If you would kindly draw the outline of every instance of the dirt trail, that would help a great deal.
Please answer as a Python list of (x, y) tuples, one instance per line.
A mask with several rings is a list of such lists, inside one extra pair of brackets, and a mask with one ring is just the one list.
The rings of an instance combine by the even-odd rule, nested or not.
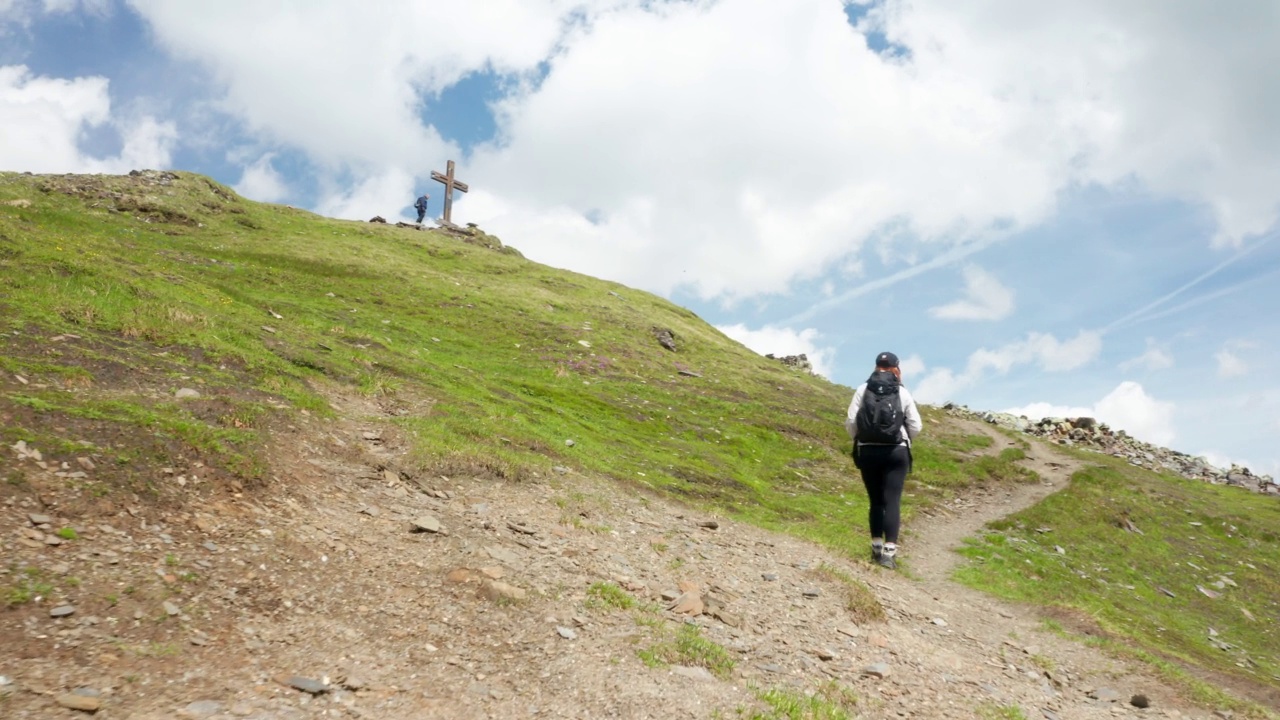
[[(340, 416), (361, 420), (305, 420), (280, 438), (271, 493), (195, 497), (186, 511), (157, 512), (131, 506), (92, 517), (52, 518), (77, 528), (77, 539), (56, 546), (34, 541), (30, 513), (58, 514), (58, 500), (29, 463), (19, 466), (42, 492), (9, 494), (0, 508), (0, 552), (57, 589), (0, 613), (0, 718), (83, 718), (62, 704), (94, 701), (98, 718), (191, 718), (273, 720), (312, 718), (732, 718), (757, 705), (757, 691), (843, 689), (857, 697), (854, 717), (933, 719), (1009, 717), (1085, 720), (1130, 716), (1208, 718), (1211, 713), (1186, 706), (1163, 684), (1083, 645), (1039, 630), (1035, 612), (1004, 604), (946, 580), (960, 538), (1062, 486), (1072, 467), (1033, 443), (1029, 462), (1047, 482), (950, 505), (935, 519), (919, 522), (905, 547), (912, 573), (894, 573), (836, 556), (810, 543), (696, 512), (668, 501), (567, 471), (518, 485), (466, 478), (415, 477), (404, 471), (407, 443), (388, 420), (404, 410), (350, 400), (338, 402)], [(716, 678), (690, 657), (670, 667), (650, 667), (637, 653), (671, 639), (688, 622), (737, 664), (729, 674)], [(887, 613), (884, 622), (855, 622), (847, 606), (848, 588), (831, 568), (867, 584)], [(681, 617), (666, 609), (681, 583), (720, 603), (713, 616)], [(621, 610), (592, 601), (591, 587), (612, 582), (643, 605)], [(1135, 692), (1148, 695), (1153, 708), (1139, 711), (1126, 702)], [(430, 526), (435, 519), (445, 532), (410, 532), (414, 520)], [(50, 617), (60, 604), (76, 608), (70, 617)], [(1009, 440), (995, 432), (996, 452)]]
[[(1042, 480), (1034, 484), (1002, 487), (995, 490), (979, 490), (955, 499), (931, 510), (928, 517), (912, 529), (911, 545), (921, 549), (911, 557), (911, 572), (930, 584), (947, 580), (959, 559), (953, 551), (965, 538), (975, 534), (988, 523), (1029, 507), (1065, 486), (1074, 472), (1080, 468), (1080, 462), (1049, 449), (1039, 441), (1028, 440), (1027, 457), (1020, 464), (1036, 473)], [(1016, 444), (1010, 437), (985, 423), (959, 418), (951, 420), (968, 433), (990, 436), (994, 442), (979, 453), (994, 456)]]

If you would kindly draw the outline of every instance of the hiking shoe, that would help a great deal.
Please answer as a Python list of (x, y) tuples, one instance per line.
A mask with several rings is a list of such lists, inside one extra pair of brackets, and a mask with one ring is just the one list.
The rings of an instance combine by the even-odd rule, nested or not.
[(888, 569), (896, 569), (896, 561), (894, 555), (881, 553), (876, 561), (879, 565)]
[(882, 546), (877, 545), (873, 545), (871, 549), (871, 558), (873, 563), (879, 563), (881, 560), (883, 554), (882, 550)]

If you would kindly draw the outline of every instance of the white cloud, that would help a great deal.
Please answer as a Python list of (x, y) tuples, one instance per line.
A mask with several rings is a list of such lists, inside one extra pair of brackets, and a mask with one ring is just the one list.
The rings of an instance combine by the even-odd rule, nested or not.
[(935, 403), (950, 400), (958, 392), (977, 383), (990, 371), (1004, 375), (1016, 366), (1036, 365), (1046, 372), (1059, 372), (1077, 369), (1096, 358), (1101, 352), (1101, 335), (1093, 331), (1080, 331), (1072, 340), (1060, 341), (1050, 334), (1030, 332), (1025, 340), (1010, 343), (993, 350), (982, 348), (971, 354), (962, 373), (958, 374), (948, 368), (936, 368), (923, 379), (914, 393), (922, 402)]
[(413, 175), (396, 167), (383, 172), (367, 176), (352, 188), (335, 187), (325, 191), (318, 205), (317, 211), (326, 215), (347, 218), (368, 219), (378, 215), (391, 220), (406, 213), (414, 195)]
[(945, 367), (933, 369), (912, 390), (913, 396), (922, 403), (935, 404), (941, 404), (951, 400), (962, 390), (972, 384), (972, 380), (963, 378), (950, 369)]
[(1280, 62), (1280, 48), (1272, 40), (1280, 30), (1280, 17), (1267, 2), (1233, 4), (1230, 9), (1195, 1), (1114, 3), (1104, 0), (1033, 6), (1014, 0), (969, 4), (935, 0), (888, 1), (879, 13), (890, 38), (911, 48), (917, 65), (947, 72), (1003, 96), (1048, 136), (1010, 140), (1030, 149), (1041, 141), (1064, 143), (1078, 155), (1072, 163), (1080, 179), (1114, 185), (1135, 178), (1154, 191), (1208, 204), (1219, 223), (1218, 243), (1238, 244), (1245, 235), (1263, 232), (1276, 221), (1278, 207), (1275, 186), (1280, 177), (1280, 137), (1266, 130), (1265, 119), (1280, 112), (1280, 83), (1270, 82), (1264, 71)]
[(818, 345), (822, 335), (811, 327), (798, 331), (791, 328), (768, 326), (758, 329), (751, 329), (742, 324), (716, 326), (724, 334), (762, 355), (772, 354), (778, 357), (805, 354), (816, 374), (829, 378), (836, 351), (831, 348)]
[(918, 355), (913, 355), (900, 360), (900, 370), (905, 378), (915, 377), (923, 375), (926, 369), (926, 365), (923, 359)]
[(289, 189), (282, 176), (275, 169), (272, 164), (273, 154), (268, 152), (251, 164), (245, 166), (240, 182), (235, 185), (235, 191), (241, 195), (257, 201), (277, 203), (289, 196)]
[(83, 162), (75, 140), (83, 127), (101, 125), (111, 117), (106, 78), (82, 78), (67, 80), (31, 76), (25, 66), (0, 66), (0, 126), (5, 130), (0, 136), (0, 162), (6, 169), (39, 172), (67, 171), (78, 168)]
[(964, 269), (965, 287), (965, 296), (954, 302), (932, 308), (928, 312), (935, 318), (951, 320), (999, 320), (1009, 316), (1014, 308), (1014, 296), (1012, 291), (1006, 287), (992, 274), (975, 265), (969, 265)]
[(1006, 409), (1002, 411), (1016, 416), (1025, 416), (1033, 420), (1037, 420), (1048, 417), (1055, 418), (1094, 417), (1096, 410), (1092, 407), (1057, 405), (1049, 402), (1039, 401), (1023, 406)]
[(1147, 338), (1147, 349), (1140, 355), (1120, 363), (1119, 368), (1123, 371), (1130, 371), (1136, 369), (1144, 369), (1150, 371), (1155, 371), (1174, 367), (1174, 358), (1152, 338)]
[(1228, 343), (1213, 356), (1216, 362), (1218, 377), (1226, 379), (1239, 377), (1248, 373), (1250, 368), (1248, 363), (1240, 356), (1241, 351), (1250, 349), (1254, 345), (1246, 342), (1233, 341)]
[[(107, 79), (99, 77), (83, 77), (70, 80), (33, 76), (25, 66), (2, 66), (0, 73), (0, 168), (36, 172), (122, 173), (132, 169), (166, 167), (177, 136), (173, 125), (148, 116), (116, 119), (112, 116)], [(85, 129), (109, 125), (120, 134), (123, 144), (120, 154), (112, 158), (96, 158), (83, 154), (77, 141)]]
[[(1261, 3), (1117, 2), (1098, 0), (1053, 4), (992, 0), (974, 5), (940, 0), (887, 0), (866, 20), (909, 51), (887, 59), (870, 50), (835, 0), (681, 2), (653, 0), (495, 0), (478, 4), (439, 0), (390, 0), (365, 7), (335, 0), (293, 4), (230, 0), (212, 4), (129, 0), (171, 53), (203, 63), (226, 91), (220, 104), (262, 142), (300, 149), (337, 179), (350, 173), (359, 183), (395, 170), (422, 178), (445, 157), (459, 151), (420, 119), (444, 90), (471, 72), (493, 72), (507, 93), (494, 104), (499, 137), (466, 160), (464, 177), (476, 188), (465, 204), (466, 217), (518, 242), (531, 258), (663, 292), (684, 286), (704, 296), (731, 299), (786, 291), (792, 284), (856, 262), (869, 237), (892, 237), (895, 260), (946, 256), (946, 249), (919, 248), (917, 240), (980, 245), (991, 236), (1038, 224), (1053, 214), (1061, 191), (1078, 185), (1133, 186), (1207, 205), (1219, 224), (1218, 242), (1232, 244), (1275, 223), (1280, 203), (1280, 138), (1270, 122), (1280, 111), (1280, 84), (1264, 82), (1266, 68), (1280, 66), (1280, 20)], [(999, 315), (998, 301), (980, 313)], [(379, 205), (405, 202), (389, 195)]]
[[(1280, 92), (1245, 80), (1280, 59), (1273, 37), (1276, 20), (1255, 6), (1229, 14), (1152, 2), (1124, 5), (1096, 0), (1062, 6), (1003, 0), (968, 8), (942, 1), (888, 2), (881, 16), (887, 33), (910, 50), (909, 59), (885, 60), (845, 29), (837, 3), (723, 1), (619, 10), (568, 40), (543, 83), (499, 104), (502, 140), (475, 158), (476, 173), (501, 199), (484, 219), (503, 233), (521, 237), (533, 256), (662, 291), (684, 282), (707, 298), (776, 293), (859, 250), (867, 237), (893, 228), (897, 258), (909, 256), (911, 235), (952, 241), (1038, 223), (1053, 212), (1059, 191), (1078, 182), (1130, 187), (1136, 179), (1158, 191), (1209, 205), (1220, 222), (1221, 241), (1232, 243), (1275, 222), (1280, 183), (1280, 142), (1267, 128), (1280, 106)], [(596, 225), (575, 223), (574, 216), (599, 213), (610, 221)], [(636, 204), (654, 208), (660, 219), (631, 211)], [(680, 257), (683, 273), (667, 273), (670, 257)], [(673, 52), (645, 54), (655, 44)], [(1189, 109), (1187, 96), (1206, 101)]]
[(162, 122), (152, 117), (146, 116), (127, 123), (115, 123), (122, 136), (123, 146), (120, 155), (116, 158), (90, 162), (86, 172), (120, 173), (131, 169), (146, 168), (164, 168), (169, 166), (172, 149), (178, 138), (176, 127), (171, 122)]
[(1222, 453), (1211, 450), (1207, 450), (1196, 454), (1199, 457), (1205, 459), (1209, 464), (1219, 469), (1228, 470), (1236, 465), (1250, 467), (1249, 463)]
[(129, 0), (129, 4), (149, 21), (158, 41), (174, 55), (197, 61), (210, 69), (225, 92), (220, 107), (243, 121), (259, 140), (300, 149), (320, 164), (354, 168), (365, 177), (382, 174), (390, 167), (410, 167), (424, 178), (445, 155), (458, 157), (458, 150), (420, 120), (420, 111), (438, 100), (438, 94), (470, 73), (489, 71), (518, 78), (532, 72), (553, 53), (570, 16), (581, 8), (612, 5), (602, 0), (582, 2), (491, 0), (484, 3), (411, 0), (392, 0), (359, 6), (340, 0), (316, 0), (302, 4), (225, 0), (215, 3), (177, 4), (163, 0)]
[(1092, 331), (1080, 331), (1073, 339), (1060, 341), (1050, 334), (1030, 332), (1026, 340), (1011, 343), (994, 350), (980, 349), (971, 355), (967, 366), (970, 372), (991, 369), (1003, 374), (1016, 365), (1036, 363), (1045, 371), (1063, 371), (1076, 369), (1097, 357), (1101, 350), (1101, 335)]
[(1174, 427), (1175, 403), (1157, 400), (1148, 394), (1140, 384), (1130, 381), (1124, 381), (1092, 407), (1057, 406), (1047, 403), (1040, 402), (1004, 411), (1017, 415), (1024, 415), (1033, 419), (1048, 417), (1093, 417), (1115, 429), (1121, 429), (1136, 438), (1157, 445), (1168, 447), (1176, 437)]
[(1229, 349), (1222, 349), (1213, 355), (1217, 364), (1217, 372), (1219, 377), (1224, 378), (1230, 378), (1242, 376), (1247, 373), (1248, 369), (1247, 365), (1239, 356)]

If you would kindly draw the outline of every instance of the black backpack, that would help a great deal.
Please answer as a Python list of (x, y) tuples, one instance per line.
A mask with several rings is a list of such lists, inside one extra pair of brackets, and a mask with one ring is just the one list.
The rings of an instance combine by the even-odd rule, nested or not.
[(863, 395), (861, 405), (855, 417), (857, 428), (857, 442), (876, 444), (898, 444), (902, 441), (901, 432), (905, 419), (899, 392), (900, 385), (896, 376), (890, 372), (879, 371), (872, 374), (868, 380), (866, 389)]

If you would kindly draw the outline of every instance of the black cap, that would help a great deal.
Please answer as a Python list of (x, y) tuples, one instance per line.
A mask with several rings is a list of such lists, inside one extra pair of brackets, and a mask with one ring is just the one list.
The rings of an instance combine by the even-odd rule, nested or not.
[(876, 359), (876, 366), (884, 368), (895, 368), (899, 367), (899, 359), (893, 352), (883, 352), (878, 355)]

